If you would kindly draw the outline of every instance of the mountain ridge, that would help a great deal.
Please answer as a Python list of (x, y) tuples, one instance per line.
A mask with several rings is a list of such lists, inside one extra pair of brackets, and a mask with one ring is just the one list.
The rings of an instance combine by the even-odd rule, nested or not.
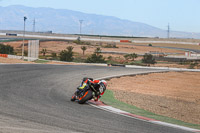
[[(167, 38), (167, 31), (158, 28), (144, 23), (136, 22), (125, 19), (121, 19), (113, 16), (108, 16), (88, 13), (84, 13), (79, 11), (75, 11), (66, 9), (57, 9), (46, 7), (40, 7), (36, 8), (19, 5), (11, 5), (13, 6), (1, 7), (0, 5), (0, 29), (5, 30), (23, 30), (23, 17), (25, 16), (28, 18), (26, 22), (26, 30), (33, 31), (33, 21), (35, 18), (36, 22), (35, 26), (36, 30), (34, 31), (52, 31), (55, 33), (80, 34), (80, 24), (79, 20), (83, 20), (81, 28), (81, 33), (85, 34), (108, 35), (128, 36), (149, 37), (156, 37)], [(170, 34), (171, 37), (186, 38), (200, 38), (200, 33), (181, 32), (177, 31), (171, 31)]]

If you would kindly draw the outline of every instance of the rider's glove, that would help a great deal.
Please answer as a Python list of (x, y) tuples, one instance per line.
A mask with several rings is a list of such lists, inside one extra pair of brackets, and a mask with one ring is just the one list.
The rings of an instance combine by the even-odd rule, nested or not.
[(100, 94), (99, 90), (98, 92), (97, 90), (96, 95), (99, 96)]

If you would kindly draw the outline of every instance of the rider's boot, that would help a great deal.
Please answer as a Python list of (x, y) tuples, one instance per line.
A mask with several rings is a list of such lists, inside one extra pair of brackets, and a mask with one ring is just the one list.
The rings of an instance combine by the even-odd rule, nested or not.
[(98, 101), (98, 98), (96, 97), (92, 98), (95, 100), (93, 101)]

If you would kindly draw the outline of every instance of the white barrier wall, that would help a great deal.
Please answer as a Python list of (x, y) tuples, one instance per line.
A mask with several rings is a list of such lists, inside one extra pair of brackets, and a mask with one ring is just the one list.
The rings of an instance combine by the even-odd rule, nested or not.
[[(33, 61), (38, 59), (39, 55), (39, 40), (29, 40), (28, 47), (28, 57), (23, 56), (25, 57), (23, 58), (29, 61)], [(8, 58), (18, 59), (22, 59), (22, 56), (10, 55), (8, 55)]]
[[(8, 55), (8, 58), (15, 59), (22, 59), (22, 56), (10, 55)], [(28, 57), (24, 56), (24, 59), (29, 60), (29, 59), (34, 61), (35, 60), (39, 59), (37, 58)]]
[(33, 61), (38, 59), (39, 55), (39, 40), (29, 40), (28, 45), (28, 61)]

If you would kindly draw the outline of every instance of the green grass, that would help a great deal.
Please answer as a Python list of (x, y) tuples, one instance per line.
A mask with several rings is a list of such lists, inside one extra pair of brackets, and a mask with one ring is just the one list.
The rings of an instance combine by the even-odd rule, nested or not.
[(0, 42), (8, 42), (19, 41), (21, 39), (13, 39), (9, 40), (0, 40)]
[(169, 62), (161, 61), (157, 61), (157, 64), (171, 64), (175, 62)]
[[(22, 41), (22, 39), (9, 39), (7, 40), (0, 40), (0, 42), (13, 42), (18, 41)], [(24, 39), (27, 40), (31, 40), (29, 39)]]
[(174, 124), (183, 126), (188, 127), (194, 128), (196, 129), (200, 129), (200, 125), (188, 123), (182, 121), (167, 117), (155, 114), (151, 112), (147, 111), (144, 110), (128, 104), (122, 102), (114, 98), (113, 92), (110, 90), (106, 90), (105, 94), (102, 96), (101, 100), (106, 104), (116, 108), (120, 109), (124, 111), (130, 112), (130, 113), (146, 117), (161, 121)]
[(38, 63), (46, 63), (50, 61), (45, 60), (36, 60), (33, 62)]

